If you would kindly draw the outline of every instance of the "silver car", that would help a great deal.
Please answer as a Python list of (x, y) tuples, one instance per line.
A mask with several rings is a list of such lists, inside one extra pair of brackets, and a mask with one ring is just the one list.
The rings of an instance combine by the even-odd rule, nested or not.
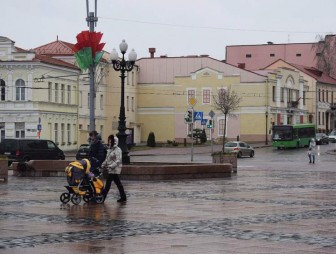
[(336, 141), (336, 130), (334, 130), (330, 132), (328, 136), (329, 138), (329, 142), (335, 143)]
[(245, 142), (237, 141), (229, 141), (231, 142), (227, 142), (224, 147), (224, 152), (227, 153), (236, 153), (239, 158), (243, 156), (248, 156), (252, 158), (252, 156), (253, 158), (255, 153), (254, 148)]

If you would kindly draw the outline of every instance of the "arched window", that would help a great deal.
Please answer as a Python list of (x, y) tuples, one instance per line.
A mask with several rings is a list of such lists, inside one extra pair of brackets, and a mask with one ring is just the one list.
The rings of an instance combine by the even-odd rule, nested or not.
[(25, 100), (25, 84), (24, 80), (20, 79), (18, 79), (15, 84), (16, 90), (16, 100), (21, 101)]
[(5, 82), (4, 80), (0, 79), (0, 99), (1, 101), (5, 101), (6, 96), (5, 95), (6, 91)]

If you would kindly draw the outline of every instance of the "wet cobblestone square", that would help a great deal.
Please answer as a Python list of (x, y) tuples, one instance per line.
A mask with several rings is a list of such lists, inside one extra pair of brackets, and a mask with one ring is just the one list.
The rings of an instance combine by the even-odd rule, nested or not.
[(249, 167), (243, 161), (236, 176), (225, 179), (186, 180), (166, 181), (123, 181), (129, 201), (125, 204), (118, 204), (115, 185), (104, 204), (87, 204), (82, 201), (79, 205), (63, 204), (59, 201), (60, 194), (65, 191), (66, 180), (61, 177), (37, 178), (21, 178), (10, 176), (8, 183), (0, 184), (0, 253), (124, 253), (280, 253), (336, 253), (336, 210), (335, 205), (336, 171), (332, 162), (321, 165), (315, 169), (303, 167), (299, 164), (294, 164), (292, 168), (282, 168), (278, 165), (270, 166), (265, 163), (264, 167)]

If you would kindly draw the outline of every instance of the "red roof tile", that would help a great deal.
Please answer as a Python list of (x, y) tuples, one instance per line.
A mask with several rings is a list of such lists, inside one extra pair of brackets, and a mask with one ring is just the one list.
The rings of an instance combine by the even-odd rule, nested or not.
[(66, 56), (70, 55), (74, 55), (74, 53), (72, 49), (74, 45), (70, 43), (58, 40), (41, 46), (34, 49), (37, 54), (44, 55), (54, 55), (52, 56), (59, 55), (66, 55)]
[(44, 63), (55, 65), (59, 66), (73, 69), (77, 70), (81, 70), (79, 68), (74, 65), (64, 61), (50, 57), (51, 56), (40, 55), (36, 54), (34, 59), (32, 60), (34, 61), (38, 61)]
[(296, 64), (290, 64), (299, 70), (303, 72), (317, 80), (318, 82), (328, 84), (332, 84), (336, 85), (336, 80), (325, 73), (313, 67), (308, 67)]

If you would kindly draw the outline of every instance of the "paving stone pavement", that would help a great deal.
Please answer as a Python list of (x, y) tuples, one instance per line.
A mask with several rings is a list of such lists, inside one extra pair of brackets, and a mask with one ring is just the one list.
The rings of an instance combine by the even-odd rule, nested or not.
[(109, 197), (104, 204), (87, 204), (83, 201), (78, 205), (60, 203), (59, 197), (65, 190), (66, 179), (62, 177), (46, 178), (21, 178), (10, 176), (8, 183), (0, 184), (0, 253), (114, 253), (118, 254), (143, 253), (265, 253), (336, 253), (336, 171), (332, 168), (334, 161), (316, 171), (301, 165), (290, 169), (277, 166), (271, 167), (269, 163), (259, 168), (240, 166), (237, 175), (226, 179), (159, 181), (152, 182), (124, 181), (124, 186), (127, 192), (128, 202), (124, 204), (117, 204), (117, 192), (114, 185)]

